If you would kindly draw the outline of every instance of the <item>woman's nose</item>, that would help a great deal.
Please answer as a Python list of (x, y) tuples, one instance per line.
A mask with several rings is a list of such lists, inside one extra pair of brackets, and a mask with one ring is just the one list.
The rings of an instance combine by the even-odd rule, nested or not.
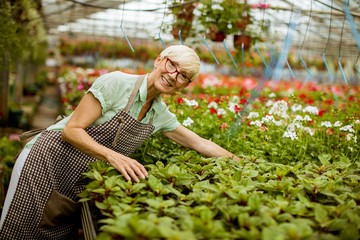
[(173, 80), (175, 81), (176, 77), (178, 73), (176, 72), (172, 72), (174, 73), (168, 73), (169, 75), (172, 79)]

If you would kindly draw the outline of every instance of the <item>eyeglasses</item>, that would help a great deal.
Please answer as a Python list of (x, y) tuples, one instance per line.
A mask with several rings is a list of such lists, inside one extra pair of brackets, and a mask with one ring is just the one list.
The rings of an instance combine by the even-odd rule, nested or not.
[(176, 78), (175, 78), (178, 83), (182, 85), (185, 85), (191, 82), (191, 81), (185, 74), (181, 73), (177, 70), (176, 64), (168, 58), (166, 58), (165, 66), (165, 70), (169, 73), (171, 74), (177, 72)]

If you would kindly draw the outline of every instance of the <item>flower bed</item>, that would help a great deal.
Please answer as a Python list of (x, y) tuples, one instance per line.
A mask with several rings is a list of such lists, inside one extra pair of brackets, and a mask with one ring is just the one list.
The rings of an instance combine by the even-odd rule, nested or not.
[[(92, 201), (101, 213), (99, 239), (308, 239), (358, 239), (360, 222), (359, 156), (360, 106), (359, 88), (348, 86), (320, 86), (310, 83), (304, 86), (295, 82), (267, 82), (261, 92), (256, 89), (257, 79), (202, 75), (188, 90), (178, 95), (164, 96), (164, 100), (181, 123), (201, 136), (213, 141), (244, 159), (241, 163), (224, 158), (205, 158), (176, 144), (160, 134), (155, 134), (130, 156), (147, 166), (149, 178), (138, 183), (127, 182), (116, 170), (101, 162), (93, 163), (85, 176), (92, 180), (81, 195), (82, 201)], [(69, 100), (70, 106), (75, 107), (78, 102)], [(79, 85), (77, 80), (73, 85), (75, 90)]]

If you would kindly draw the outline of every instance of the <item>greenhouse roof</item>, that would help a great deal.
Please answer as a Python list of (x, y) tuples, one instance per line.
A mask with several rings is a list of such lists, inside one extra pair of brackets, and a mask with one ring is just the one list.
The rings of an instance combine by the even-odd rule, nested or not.
[[(258, 36), (265, 37), (266, 41), (258, 46), (269, 47), (273, 46), (282, 47), (286, 39), (291, 40), (291, 48), (298, 51), (307, 56), (321, 56), (325, 51), (327, 56), (334, 58), (342, 57), (357, 60), (359, 52), (357, 42), (344, 10), (344, 6), (347, 5), (358, 32), (360, 32), (360, 1), (322, 0), (307, 0), (303, 1), (287, 0), (264, 0), (260, 1), (246, 0), (247, 4), (251, 5), (255, 25), (261, 26), (264, 21), (270, 25), (268, 34), (261, 31), (259, 27), (253, 31), (258, 31)], [(159, 40), (159, 32), (164, 42), (179, 42), (173, 39), (170, 30), (166, 30), (166, 25), (170, 25), (174, 21), (170, 10), (173, 1), (145, 0), (109, 0), (105, 1), (97, 0), (42, 0), (42, 13), (47, 30), (50, 35), (57, 36), (96, 38), (104, 38), (123, 39), (125, 33), (130, 42), (136, 39), (153, 42)], [(196, 44), (204, 44), (202, 40), (204, 36), (198, 36), (192, 39), (188, 39), (185, 43), (189, 45)], [(200, 0), (182, 1), (177, 0), (182, 4), (198, 2), (202, 4)], [(223, 44), (210, 43), (213, 48), (222, 48)], [(231, 38), (227, 37), (228, 48), (233, 48)], [(212, 0), (214, 5), (220, 0)], [(294, 31), (289, 27), (291, 21)], [(200, 25), (195, 21), (194, 26)], [(199, 15), (199, 12), (195, 11), (195, 15)]]

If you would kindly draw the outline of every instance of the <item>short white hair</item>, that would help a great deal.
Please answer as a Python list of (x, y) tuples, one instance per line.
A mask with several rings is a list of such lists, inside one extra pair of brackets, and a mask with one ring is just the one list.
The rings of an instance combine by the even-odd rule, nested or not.
[(160, 60), (161, 60), (167, 57), (171, 59), (173, 61), (179, 64), (184, 71), (190, 75), (189, 77), (191, 81), (194, 81), (198, 76), (200, 72), (200, 59), (199, 57), (194, 50), (184, 45), (175, 45), (168, 47), (160, 53)]

